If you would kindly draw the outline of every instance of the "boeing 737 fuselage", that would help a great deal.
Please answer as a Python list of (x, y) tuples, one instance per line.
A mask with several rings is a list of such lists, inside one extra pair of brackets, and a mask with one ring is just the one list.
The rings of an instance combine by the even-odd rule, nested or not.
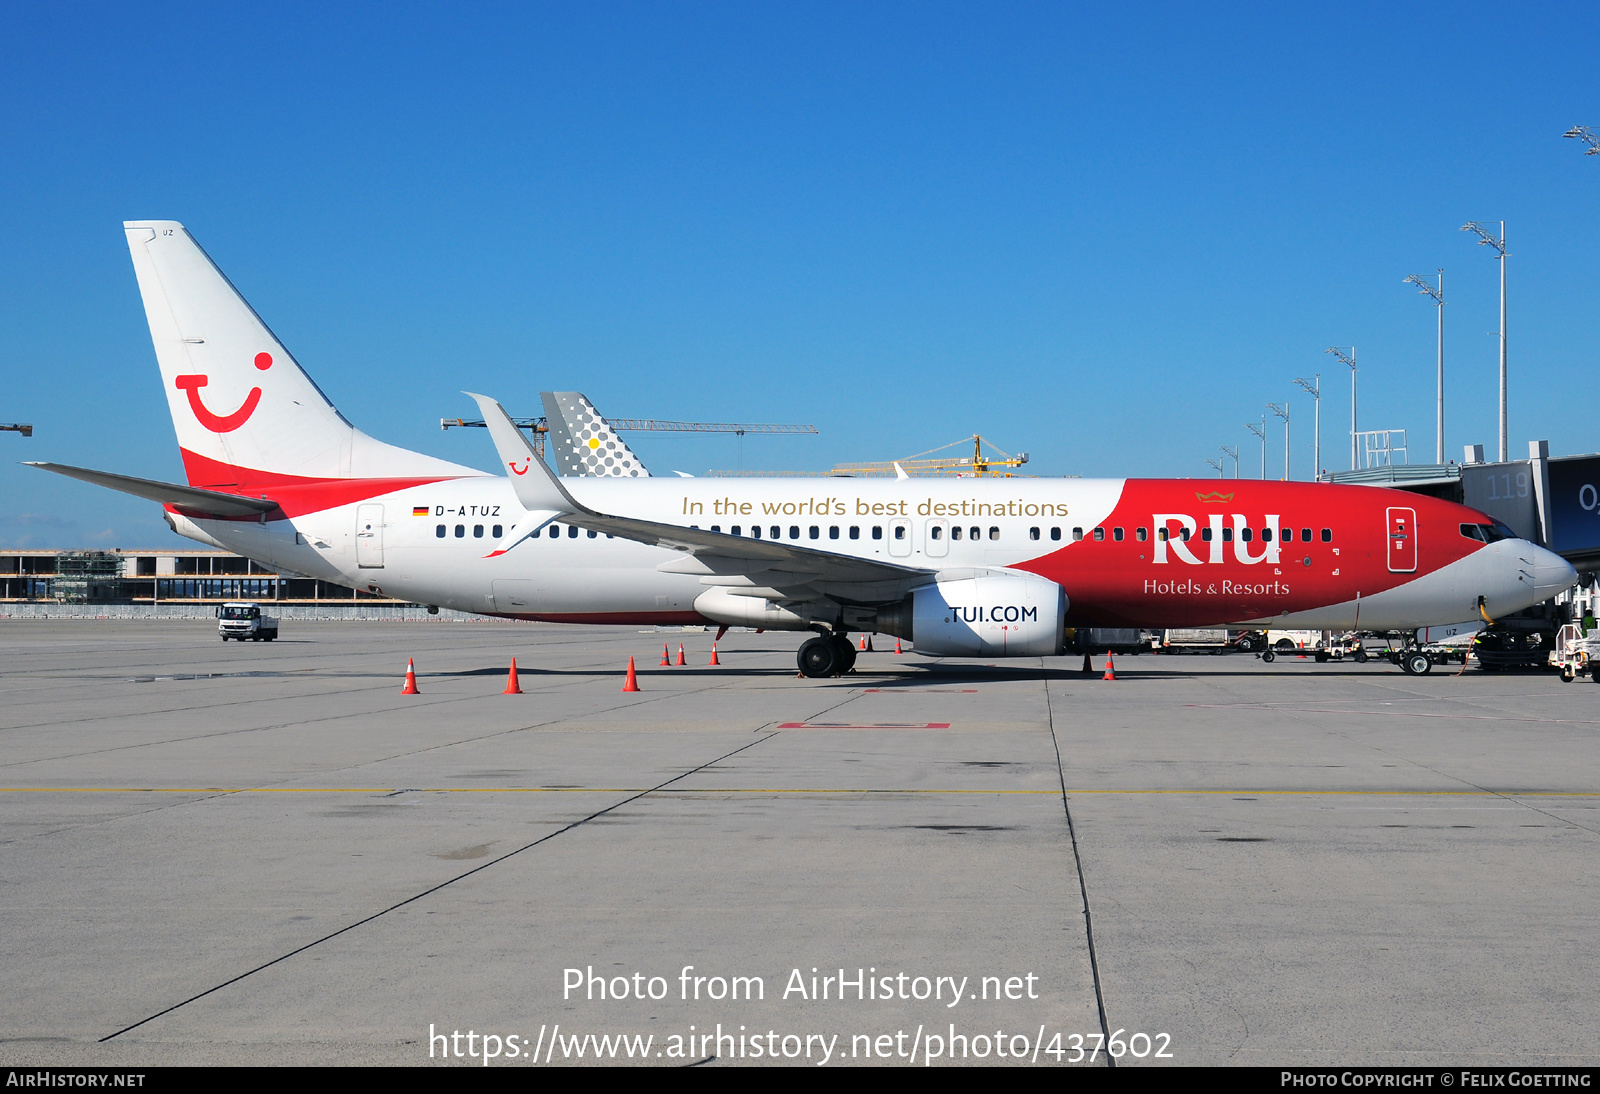
[[(180, 224), (138, 221), (126, 230), (187, 475), (187, 487), (58, 465), (42, 466), (161, 502), (175, 531), (269, 565), (413, 602), (529, 620), (623, 624), (704, 623), (817, 632), (798, 658), (806, 675), (827, 675), (849, 666), (849, 631), (891, 633), (934, 655), (1041, 656), (1065, 652), (1074, 628), (1203, 626), (1394, 630), (1510, 613), (1546, 600), (1577, 580), (1571, 566), (1474, 509), (1389, 489), (1319, 484), (1203, 480), (959, 479), (660, 479), (645, 477), (556, 478), (494, 401), (478, 395), (504, 474), (496, 476), (374, 441), (342, 417)], [(589, 439), (597, 467), (604, 452), (599, 432)]]

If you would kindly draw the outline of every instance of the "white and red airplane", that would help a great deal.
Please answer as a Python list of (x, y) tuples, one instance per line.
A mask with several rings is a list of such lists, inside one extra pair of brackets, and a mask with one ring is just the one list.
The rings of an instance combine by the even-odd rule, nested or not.
[[(852, 663), (851, 630), (894, 634), (926, 654), (986, 657), (1065, 653), (1077, 628), (1202, 626), (1396, 630), (1511, 613), (1547, 600), (1576, 582), (1572, 566), (1469, 507), (1389, 489), (1309, 483), (1198, 480), (962, 479), (660, 479), (632, 473), (558, 479), (494, 400), (475, 395), (507, 475), (496, 476), (373, 440), (344, 419), (180, 223), (147, 220), (124, 225), (189, 483), (183, 486), (55, 464), (37, 466), (160, 502), (174, 531), (275, 567), (411, 601), (489, 615), (571, 623), (736, 625), (817, 633), (799, 649), (805, 675), (830, 676)], [(596, 416), (591, 428), (569, 419), (599, 470), (617, 439)]]

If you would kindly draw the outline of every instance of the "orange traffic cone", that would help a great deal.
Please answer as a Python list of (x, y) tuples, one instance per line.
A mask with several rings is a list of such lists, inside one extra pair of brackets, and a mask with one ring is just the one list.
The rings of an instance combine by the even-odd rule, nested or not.
[(623, 692), (636, 692), (640, 691), (637, 680), (634, 658), (630, 655)]
[(867, 639), (865, 634), (863, 633), (860, 639), (858, 647), (858, 652), (865, 652), (867, 649)]
[(671, 667), (671, 664), (668, 645), (664, 642), (662, 660), (659, 667)]
[(1302, 639), (1299, 643), (1299, 651), (1297, 659), (1305, 659), (1304, 646), (1304, 642)]
[(676, 663), (677, 666), (686, 666), (685, 653), (683, 644), (681, 642)]
[(511, 660), (508, 682), (503, 694), (523, 694), (519, 684), (515, 658), (513, 657)]
[(720, 666), (720, 662), (718, 657), (716, 644), (714, 641), (709, 664), (709, 666)]
[(406, 695), (420, 694), (417, 684), (412, 659), (408, 658), (408, 662), (404, 684), (401, 694)]
[(1112, 655), (1108, 652), (1105, 672), (1102, 678), (1105, 681), (1116, 681), (1113, 662)]
[(894, 653), (898, 655), (902, 654), (902, 651), (900, 639), (897, 637)]

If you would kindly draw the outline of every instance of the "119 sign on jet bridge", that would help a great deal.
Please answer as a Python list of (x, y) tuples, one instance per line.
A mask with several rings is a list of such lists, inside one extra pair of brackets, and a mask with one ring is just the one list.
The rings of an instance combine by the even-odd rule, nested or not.
[[(557, 478), (494, 399), (475, 395), (506, 474), (494, 475), (386, 444), (358, 431), (341, 415), (179, 223), (148, 220), (124, 225), (188, 482), (182, 485), (51, 463), (36, 466), (160, 502), (176, 532), (280, 569), (460, 611), (555, 622), (724, 624), (816, 633), (799, 650), (800, 670), (812, 677), (844, 671), (854, 660), (850, 631), (886, 632), (934, 655), (1043, 656), (1066, 652), (1068, 628), (1228, 626), (1403, 629), (1513, 612), (1548, 599), (1577, 580), (1570, 565), (1468, 507), (1377, 487), (1236, 482), (1228, 493), (1198, 489), (1194, 480), (860, 480), (848, 496), (818, 496), (816, 479), (658, 480), (642, 474), (598, 416), (590, 414), (586, 454), (628, 465), (626, 476)], [(574, 393), (546, 394), (546, 405), (585, 405)]]

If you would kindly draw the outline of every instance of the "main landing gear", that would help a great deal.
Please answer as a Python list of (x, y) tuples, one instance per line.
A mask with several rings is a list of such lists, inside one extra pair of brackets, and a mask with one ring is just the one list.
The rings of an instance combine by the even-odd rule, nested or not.
[(800, 647), (797, 654), (797, 663), (801, 675), (811, 678), (818, 678), (842, 675), (850, 672), (855, 663), (857, 652), (844, 633), (819, 635), (809, 640)]

